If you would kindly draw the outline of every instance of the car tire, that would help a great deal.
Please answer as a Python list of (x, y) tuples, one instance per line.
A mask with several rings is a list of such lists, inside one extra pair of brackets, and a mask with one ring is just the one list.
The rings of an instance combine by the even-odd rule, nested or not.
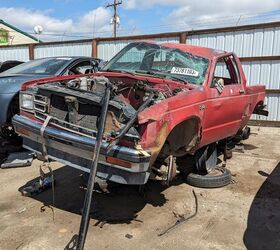
[(204, 147), (199, 149), (195, 154), (195, 158), (196, 164), (195, 162), (196, 167), (199, 172), (203, 172), (207, 173), (210, 172), (216, 167), (217, 163), (217, 145), (215, 142)]
[[(213, 188), (222, 187), (227, 185), (231, 183), (231, 173), (228, 169), (220, 167), (216, 167), (212, 172), (205, 175), (203, 175), (196, 173), (191, 173), (187, 176), (186, 180), (188, 184), (196, 187), (205, 188)], [(214, 171), (216, 172), (214, 175)]]

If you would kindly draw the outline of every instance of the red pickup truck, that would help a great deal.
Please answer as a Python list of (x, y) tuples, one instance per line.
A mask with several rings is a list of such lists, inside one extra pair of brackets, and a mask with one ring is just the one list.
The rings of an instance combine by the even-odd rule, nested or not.
[(106, 86), (110, 83), (111, 89), (97, 173), (98, 177), (124, 184), (145, 184), (150, 176), (155, 176), (171, 180), (176, 174), (176, 158), (194, 159), (198, 171), (208, 174), (214, 169), (217, 161), (217, 146), (241, 132), (245, 127), (252, 113), (267, 114), (264, 109), (265, 85), (247, 86), (245, 76), (239, 58), (234, 54), (202, 47), (174, 43), (158, 44), (151, 42), (135, 42), (128, 45), (109, 61), (101, 71), (91, 75), (59, 77), (28, 82), (24, 85), (20, 95), (20, 115), (14, 116), (13, 123), (18, 134), (22, 135), (24, 147), (40, 154), (46, 154), (50, 158), (87, 172), (91, 164), (101, 113)]

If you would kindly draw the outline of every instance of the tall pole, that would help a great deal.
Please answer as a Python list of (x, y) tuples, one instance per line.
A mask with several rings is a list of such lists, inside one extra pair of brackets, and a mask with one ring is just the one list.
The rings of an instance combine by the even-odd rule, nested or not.
[(116, 33), (117, 23), (117, 7), (116, 2), (117, 4), (116, 0), (114, 0), (114, 11), (113, 24), (114, 28), (113, 26), (113, 36), (116, 37)]
[(118, 18), (117, 13), (117, 6), (122, 4), (122, 1), (120, 1), (114, 0), (114, 3), (113, 4), (109, 4), (106, 6), (107, 8), (110, 7), (114, 7), (113, 23), (113, 37), (116, 37), (117, 33), (117, 16)]

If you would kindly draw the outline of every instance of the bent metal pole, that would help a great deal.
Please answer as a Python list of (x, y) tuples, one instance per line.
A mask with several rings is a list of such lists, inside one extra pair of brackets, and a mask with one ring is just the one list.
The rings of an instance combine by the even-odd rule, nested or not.
[(96, 143), (94, 149), (92, 162), (90, 170), (90, 174), (87, 186), (87, 191), (85, 196), (84, 205), (81, 221), (77, 245), (77, 249), (80, 250), (84, 249), (84, 246), (88, 229), (89, 223), (89, 217), (93, 191), (97, 169), (99, 159), (100, 149), (102, 141), (105, 125), (108, 108), (110, 97), (111, 90), (112, 86), (108, 81), (107, 83), (104, 97), (103, 98), (101, 112), (98, 129), (96, 139)]

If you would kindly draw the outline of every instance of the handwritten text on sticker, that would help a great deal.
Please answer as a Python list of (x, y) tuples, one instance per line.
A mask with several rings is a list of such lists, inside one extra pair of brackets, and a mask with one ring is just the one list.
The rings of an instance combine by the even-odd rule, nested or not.
[(199, 72), (195, 70), (189, 68), (173, 67), (172, 66), (171, 73), (176, 74), (186, 75), (191, 76), (197, 77), (199, 74)]

